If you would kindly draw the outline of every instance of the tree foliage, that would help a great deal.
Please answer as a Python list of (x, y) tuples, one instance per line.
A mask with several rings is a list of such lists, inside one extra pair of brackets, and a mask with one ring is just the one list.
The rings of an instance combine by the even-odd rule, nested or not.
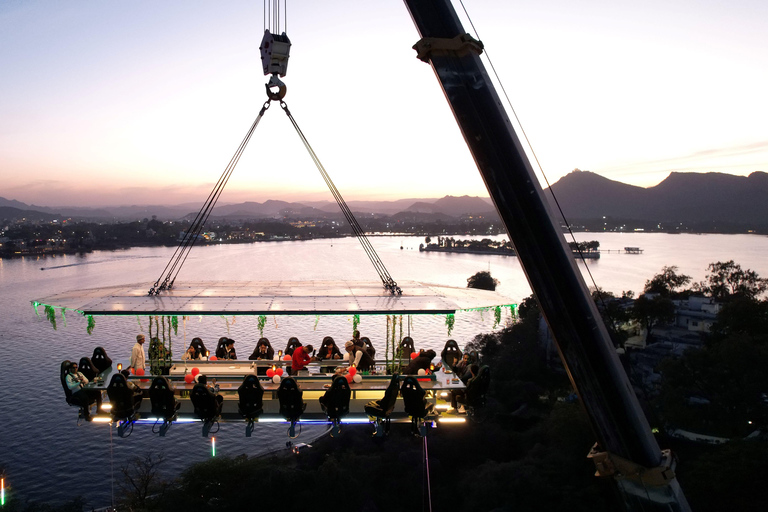
[(480, 271), (467, 279), (468, 284), (467, 285), (468, 288), (473, 288), (494, 291), (499, 283), (499, 281), (491, 276), (490, 271)]
[(712, 263), (708, 266), (709, 274), (705, 280), (698, 284), (698, 288), (718, 301), (723, 302), (739, 298), (756, 299), (768, 289), (768, 280), (761, 278), (754, 270), (744, 269), (732, 260)]
[(653, 293), (658, 294), (664, 297), (675, 297), (678, 293), (678, 289), (690, 283), (691, 277), (684, 274), (678, 274), (678, 266), (663, 266), (661, 273), (655, 275), (649, 280), (645, 281), (644, 293)]
[(674, 319), (674, 305), (670, 299), (662, 296), (658, 296), (650, 298), (646, 295), (642, 295), (635, 300), (630, 314), (631, 318), (637, 321), (646, 331), (649, 337), (651, 337), (652, 330), (656, 325), (671, 323)]

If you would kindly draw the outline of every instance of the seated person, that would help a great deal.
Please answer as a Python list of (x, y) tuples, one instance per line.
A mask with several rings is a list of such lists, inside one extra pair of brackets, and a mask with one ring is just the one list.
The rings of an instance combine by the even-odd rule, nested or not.
[(236, 341), (231, 338), (229, 338), (225, 344), (226, 350), (227, 348), (227, 353), (225, 354), (224, 359), (237, 359), (237, 352), (235, 352), (235, 342)]
[(191, 345), (194, 346), (201, 359), (203, 358), (207, 358), (209, 355), (208, 349), (205, 346), (201, 338), (196, 337), (191, 340)]
[(432, 349), (424, 351), (422, 348), (416, 358), (412, 359), (409, 365), (401, 372), (405, 375), (417, 375), (419, 369), (428, 370), (433, 360), (436, 356), (436, 352)]
[(467, 380), (471, 377), (469, 369), (471, 365), (470, 359), (470, 355), (468, 353), (464, 353), (462, 358), (453, 368), (455, 375), (466, 385)]
[(274, 350), (271, 345), (268, 339), (262, 336), (259, 340), (252, 354), (247, 358), (250, 360), (274, 360)]
[(313, 345), (305, 345), (307, 346), (302, 346), (295, 349), (292, 356), (291, 375), (297, 375), (299, 371), (303, 370), (309, 362), (315, 361), (318, 359), (310, 355), (313, 350)]
[(215, 396), (216, 401), (219, 406), (219, 410), (224, 398), (219, 393), (219, 387), (216, 382), (216, 378), (213, 378), (211, 384), (208, 383), (207, 376), (203, 374), (199, 374), (197, 377), (198, 385), (202, 385), (212, 392)]
[(182, 356), (182, 360), (202, 360), (202, 354), (198, 352), (197, 348), (194, 344), (190, 344), (189, 348), (185, 352)]
[(218, 356), (219, 350), (217, 350), (217, 358), (225, 360), (237, 360), (236, 352), (234, 346), (235, 341), (232, 339), (226, 339), (223, 344), (223, 351), (221, 351), (222, 356)]
[(226, 346), (228, 339), (227, 337), (221, 337), (218, 341), (217, 345), (214, 356), (215, 355), (217, 359), (226, 359), (226, 353), (227, 351)]
[[(465, 389), (455, 390), (451, 390), (451, 408), (446, 412), (454, 412), (457, 408), (457, 403), (461, 402), (462, 404), (460, 408), (458, 408), (458, 412), (462, 414), (466, 412), (463, 403), (465, 401), (466, 393), (466, 387)], [(476, 377), (479, 372), (479, 366), (476, 364), (471, 364), (468, 371), (470, 377), (465, 384), (468, 386), (470, 381)]]
[(354, 337), (353, 340), (347, 341), (345, 344), (345, 349), (349, 354), (350, 365), (354, 365), (359, 371), (369, 371), (374, 367), (375, 363), (374, 359), (370, 356), (361, 341), (361, 346), (356, 344)]
[(319, 353), (317, 355), (317, 360), (336, 359), (343, 359), (340, 351), (336, 345), (334, 340), (331, 336), (326, 336), (323, 340)]
[[(259, 340), (252, 354), (247, 358), (250, 360), (258, 360), (262, 361), (274, 359), (274, 351), (268, 339), (262, 336)], [(257, 368), (257, 375), (266, 375), (268, 367), (260, 365)]]
[(90, 382), (78, 369), (78, 363), (72, 362), (69, 367), (66, 377), (66, 382), (67, 386), (71, 392), (72, 399), (80, 405), (83, 411), (84, 418), (88, 421), (92, 421), (92, 417), (90, 411), (90, 404), (95, 398), (97, 406), (97, 413), (101, 410), (102, 404), (101, 391), (97, 390), (86, 390), (82, 387)]
[(134, 405), (142, 400), (143, 392), (139, 386), (133, 382), (130, 378), (130, 372), (127, 370), (123, 370), (120, 372), (125, 378), (127, 387), (132, 390), (134, 395), (133, 398)]

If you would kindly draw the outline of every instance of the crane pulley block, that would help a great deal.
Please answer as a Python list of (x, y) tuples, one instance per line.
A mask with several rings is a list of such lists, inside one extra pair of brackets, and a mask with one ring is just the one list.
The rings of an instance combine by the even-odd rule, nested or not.
[(271, 33), (269, 30), (265, 30), (264, 36), (261, 43), (260, 48), (264, 75), (278, 75), (283, 78), (287, 73), (287, 68), (291, 43), (285, 32), (279, 35)]

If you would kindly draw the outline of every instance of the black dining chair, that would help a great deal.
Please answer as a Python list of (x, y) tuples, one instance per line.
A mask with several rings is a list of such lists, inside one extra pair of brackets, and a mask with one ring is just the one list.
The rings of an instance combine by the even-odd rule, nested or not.
[(349, 383), (345, 376), (338, 375), (333, 378), (331, 386), (319, 399), (322, 409), (325, 411), (328, 418), (332, 423), (331, 436), (333, 437), (340, 434), (341, 430), (340, 424), (342, 418), (349, 413), (351, 390)]
[(377, 437), (381, 437), (389, 434), (390, 424), (390, 416), (395, 407), (400, 390), (399, 375), (394, 373), (382, 399), (370, 401), (364, 408), (365, 411), (369, 418), (373, 418), (374, 430), (373, 436)]
[(256, 421), (263, 411), (263, 400), (264, 390), (257, 376), (252, 374), (246, 375), (238, 389), (239, 402), (238, 403), (238, 410), (241, 415), (247, 421), (246, 432), (246, 437), (251, 437), (252, 432)]

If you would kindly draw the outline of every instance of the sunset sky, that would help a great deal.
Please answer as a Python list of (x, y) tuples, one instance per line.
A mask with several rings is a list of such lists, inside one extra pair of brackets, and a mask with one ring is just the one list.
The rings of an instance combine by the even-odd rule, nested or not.
[[(202, 203), (228, 162), (266, 99), (259, 50), (264, 28), (262, 1), (172, 1), (3, 0), (0, 4), (0, 196), (45, 206)], [(617, 0), (545, 1), (463, 0), (551, 184), (576, 167), (636, 186), (654, 186), (672, 172), (726, 172), (743, 175), (768, 169), (768, 1), (655, 0), (632, 2)], [(487, 194), (430, 66), (418, 61), (411, 47), (419, 37), (404, 4), (397, 0), (288, 0), (287, 32), (292, 42), (286, 103), (346, 200), (417, 198)], [(284, 114), (274, 103), (256, 132), (221, 200), (226, 202), (333, 199)], [(462, 11), (466, 31), (473, 32)]]

